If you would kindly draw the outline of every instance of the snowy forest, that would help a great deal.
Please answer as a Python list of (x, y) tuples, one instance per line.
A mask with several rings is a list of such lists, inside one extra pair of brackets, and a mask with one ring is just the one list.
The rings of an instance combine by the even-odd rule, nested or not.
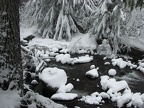
[(144, 108), (144, 30), (144, 0), (0, 0), (0, 108)]

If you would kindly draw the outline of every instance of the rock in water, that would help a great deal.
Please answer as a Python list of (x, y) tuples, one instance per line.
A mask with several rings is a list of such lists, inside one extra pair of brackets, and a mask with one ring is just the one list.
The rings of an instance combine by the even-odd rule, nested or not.
[(34, 38), (36, 37), (32, 35), (30, 35), (24, 38), (23, 39), (29, 42), (30, 41)]

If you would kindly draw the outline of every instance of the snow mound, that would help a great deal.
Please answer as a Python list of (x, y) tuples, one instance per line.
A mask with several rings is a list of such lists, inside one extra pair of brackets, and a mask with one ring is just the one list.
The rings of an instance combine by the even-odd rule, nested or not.
[(72, 100), (78, 97), (78, 95), (73, 93), (59, 93), (52, 95), (51, 99), (54, 100)]
[(93, 94), (85, 96), (84, 96), (79, 100), (83, 101), (88, 104), (99, 105), (102, 100), (102, 97), (98, 95), (94, 95), (96, 94), (94, 92)]
[(132, 100), (132, 104), (133, 106), (137, 106), (138, 108), (142, 108), (142, 106), (144, 102), (142, 101), (141, 94), (140, 93), (136, 93), (134, 94), (133, 95)]
[(47, 82), (47, 85), (53, 88), (57, 88), (61, 87), (61, 86), (66, 84), (67, 80), (67, 76), (64, 70), (60, 69), (53, 67), (55, 68), (46, 68), (41, 72), (43, 73), (39, 73), (39, 78), (45, 82), (46, 84)]
[(123, 58), (120, 58), (116, 59), (112, 59), (111, 62), (112, 60), (112, 65), (115, 66), (119, 66), (120, 69), (122, 69), (126, 67), (127, 66), (127, 62), (122, 59)]
[(120, 108), (125, 106), (126, 104), (126, 107), (132, 107), (134, 106), (135, 108), (139, 107), (137, 108), (144, 108), (144, 94), (141, 95), (141, 93), (132, 93), (127, 84), (125, 81), (117, 81), (113, 78), (109, 78), (109, 76), (108, 76), (104, 75), (106, 76), (101, 76), (101, 80), (100, 83), (102, 87), (103, 90), (108, 90), (105, 92), (100, 92), (102, 93), (95, 92), (90, 95), (84, 96), (79, 100), (82, 101), (83, 101), (88, 104), (98, 105), (102, 105), (100, 104), (105, 103), (105, 100), (103, 99), (111, 99), (112, 102), (116, 102), (117, 103), (117, 107), (119, 107)]
[(115, 66), (117, 66), (121, 69), (126, 68), (124, 67), (128, 66), (132, 69), (137, 67), (137, 65), (132, 64), (131, 61), (126, 62), (126, 60), (125, 62), (122, 58), (119, 58), (115, 59), (110, 60), (112, 61), (112, 65)]
[(57, 91), (57, 93), (64, 93), (69, 92), (75, 87), (70, 83), (66, 85), (62, 85)]
[[(23, 96), (24, 99), (29, 101), (28, 106), (28, 108), (38, 108), (36, 107), (45, 108), (67, 108), (64, 106), (56, 103), (51, 100), (50, 99), (38, 94), (39, 93), (35, 93), (31, 91), (28, 91), (24, 97)], [(4, 108), (6, 107), (1, 107)], [(16, 106), (15, 108), (17, 108)]]
[(92, 78), (96, 78), (100, 75), (98, 73), (98, 69), (99, 68), (90, 70), (87, 72), (86, 73), (87, 76), (91, 76)]
[(101, 76), (101, 80), (100, 83), (101, 85), (103, 90), (105, 90), (109, 89), (110, 90), (111, 88), (111, 92), (118, 92), (124, 89), (129, 89), (129, 87), (126, 81), (122, 80), (123, 81), (117, 81), (113, 78), (109, 78), (108, 76)]
[(91, 65), (90, 68), (91, 69), (95, 69), (95, 65)]
[(76, 63), (87, 63), (92, 61), (93, 59), (93, 57), (88, 55), (84, 55), (86, 56), (82, 56), (78, 58), (77, 57), (74, 61), (74, 65)]
[(32, 80), (31, 84), (35, 85), (38, 84), (37, 80)]
[(8, 91), (10, 90), (4, 91), (0, 89), (0, 108), (19, 108), (20, 106), (21, 101), (20, 103), (20, 101), (21, 99), (19, 95), (17, 94), (20, 94), (16, 91), (10, 91), (12, 90)]
[(105, 62), (104, 65), (110, 65), (110, 62)]
[(144, 73), (144, 62), (143, 61), (139, 61), (138, 65), (139, 64), (140, 65), (136, 68), (139, 70)]
[[(117, 103), (117, 107), (119, 107), (119, 108), (126, 104), (128, 104), (132, 99), (132, 95), (131, 91), (126, 93), (125, 92), (122, 96), (118, 96), (117, 101), (116, 99)], [(128, 108), (128, 105), (127, 106)]]
[(93, 57), (88, 55), (77, 57), (79, 58), (74, 57), (76, 58), (72, 58), (71, 59), (70, 54), (60, 54), (55, 57), (55, 58), (57, 62), (61, 62), (63, 64), (67, 64), (65, 63), (70, 64), (83, 63), (91, 62), (93, 59)]
[(108, 75), (113, 76), (115, 76), (117, 72), (116, 71), (115, 69), (111, 69), (108, 71)]
[(60, 54), (55, 57), (55, 58), (57, 62), (61, 62), (63, 64), (69, 63), (67, 64), (72, 64), (74, 60), (74, 58), (72, 58), (71, 59), (70, 54)]
[(105, 101), (102, 99), (109, 99), (110, 98), (108, 94), (104, 92), (98, 93), (99, 92), (95, 92), (90, 95), (84, 96), (79, 100), (83, 101), (88, 104), (99, 105)]
[(117, 80), (113, 78), (109, 78), (109, 77), (105, 75), (106, 76), (101, 76), (101, 80), (100, 83), (102, 87), (103, 90), (107, 90), (107, 93), (105, 94), (109, 95), (109, 98), (110, 96), (112, 102), (116, 102), (117, 103), (117, 107), (119, 107), (119, 108), (124, 106), (125, 105), (127, 106), (125, 107), (130, 107), (135, 106), (133, 107), (143, 108), (144, 103), (143, 98), (143, 93), (142, 95), (139, 93), (132, 93), (131, 90), (128, 85), (126, 81), (122, 80), (123, 81), (115, 81)]

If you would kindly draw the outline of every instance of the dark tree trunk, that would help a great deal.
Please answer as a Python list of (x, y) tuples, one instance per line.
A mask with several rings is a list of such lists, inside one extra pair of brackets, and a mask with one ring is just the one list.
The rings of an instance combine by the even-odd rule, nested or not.
[(1, 77), (5, 78), (6, 80), (3, 81), (7, 83), (8, 86), (12, 81), (13, 81), (19, 84), (18, 88), (20, 87), (22, 90), (23, 92), (23, 81), (22, 64), (21, 56), (20, 41), (20, 37), (19, 20), (19, 0), (0, 0), (0, 56), (1, 60), (0, 63)]

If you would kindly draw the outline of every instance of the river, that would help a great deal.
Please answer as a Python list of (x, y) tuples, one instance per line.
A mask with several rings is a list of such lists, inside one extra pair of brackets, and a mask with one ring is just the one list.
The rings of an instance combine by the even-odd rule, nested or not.
[[(95, 107), (104, 108), (114, 108), (116, 107), (116, 103), (112, 103), (111, 101), (107, 100), (106, 103), (104, 103), (98, 106), (94, 105), (89, 105), (82, 102), (78, 100), (83, 96), (89, 95), (94, 92), (101, 92), (103, 91), (100, 86), (99, 81), (100, 83), (100, 77), (96, 79), (92, 79), (85, 76), (85, 73), (90, 70), (90, 66), (93, 65), (94, 65), (97, 67), (99, 67), (99, 76), (103, 75), (107, 75), (108, 70), (112, 68), (116, 69), (117, 71), (117, 75), (114, 77), (118, 80), (126, 80), (128, 84), (132, 91), (133, 92), (139, 92), (144, 93), (144, 75), (143, 73), (139, 71), (134, 69), (132, 70), (128, 67), (127, 67), (123, 69), (119, 69), (119, 67), (114, 67), (111, 65), (104, 65), (105, 62), (110, 62), (110, 59), (104, 60), (103, 61), (103, 56), (97, 55), (95, 55), (93, 61), (89, 63), (79, 64), (71, 65), (65, 64), (63, 65), (60, 63), (55, 62), (55, 60), (53, 60), (47, 65), (50, 67), (57, 67), (65, 70), (66, 73), (68, 77), (68, 79), (67, 83), (71, 83), (74, 85), (74, 89), (70, 92), (75, 93), (79, 94), (78, 95), (78, 98), (71, 101), (56, 101), (54, 102), (60, 103), (68, 107), (69, 108), (75, 108), (75, 106), (77, 106), (81, 108), (97, 108)], [(45, 93), (42, 94), (45, 95)]]

